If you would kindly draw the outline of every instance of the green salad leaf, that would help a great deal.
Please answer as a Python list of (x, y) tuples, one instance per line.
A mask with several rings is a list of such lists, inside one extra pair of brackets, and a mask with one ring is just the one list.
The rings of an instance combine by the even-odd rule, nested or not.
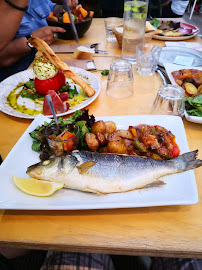
[(80, 147), (83, 151), (84, 150), (88, 148), (87, 145), (86, 141), (85, 140), (85, 134), (91, 132), (91, 129), (90, 128), (86, 126), (86, 121), (82, 120), (83, 121), (78, 121), (76, 122), (79, 127), (79, 149)]
[(154, 18), (151, 23), (153, 26), (157, 28), (161, 26), (161, 23), (158, 19)]
[(185, 106), (186, 110), (189, 115), (202, 117), (202, 95), (198, 95), (200, 96), (192, 97), (185, 97)]
[(74, 89), (70, 89), (68, 92), (70, 100), (71, 99), (76, 95), (78, 95), (78, 92), (76, 86), (74, 86)]

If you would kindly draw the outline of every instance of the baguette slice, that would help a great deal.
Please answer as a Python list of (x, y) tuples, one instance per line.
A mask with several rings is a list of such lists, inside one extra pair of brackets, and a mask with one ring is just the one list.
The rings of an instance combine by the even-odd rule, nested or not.
[(83, 59), (81, 60), (88, 59), (86, 60), (91, 59), (92, 59), (95, 52), (93, 49), (87, 48), (83, 46), (79, 46), (74, 52), (73, 57), (75, 59)]
[(87, 96), (91, 97), (95, 94), (95, 90), (87, 83), (74, 72), (72, 71), (68, 65), (60, 60), (46, 42), (38, 38), (31, 37), (28, 41), (31, 44), (39, 51), (54, 65), (60, 70), (62, 71), (67, 78), (71, 78), (74, 82), (75, 83), (82, 87), (82, 88)]

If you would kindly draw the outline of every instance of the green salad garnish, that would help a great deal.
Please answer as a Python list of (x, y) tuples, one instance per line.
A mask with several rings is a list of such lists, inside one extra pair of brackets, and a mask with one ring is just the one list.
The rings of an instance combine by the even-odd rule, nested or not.
[[(63, 119), (62, 117), (58, 117), (58, 123), (62, 132), (65, 128), (66, 130), (67, 125), (71, 125), (76, 123), (79, 127), (79, 143), (77, 149), (80, 150), (87, 150), (89, 149), (85, 140), (85, 134), (91, 132), (91, 128), (95, 121), (95, 117), (93, 115), (89, 115), (87, 110), (77, 110), (74, 114), (74, 115), (69, 117), (69, 119)], [(31, 132), (29, 134), (33, 140), (32, 146), (32, 150), (41, 152), (40, 153), (40, 158), (41, 160), (45, 160), (49, 159), (52, 154), (49, 147), (45, 134), (45, 128), (50, 124), (44, 121), (44, 125), (38, 126)], [(54, 123), (56, 121), (52, 120), (50, 123)]]
[(188, 114), (192, 116), (197, 116), (202, 117), (202, 95), (198, 95), (200, 96), (192, 97), (185, 97), (185, 107)]

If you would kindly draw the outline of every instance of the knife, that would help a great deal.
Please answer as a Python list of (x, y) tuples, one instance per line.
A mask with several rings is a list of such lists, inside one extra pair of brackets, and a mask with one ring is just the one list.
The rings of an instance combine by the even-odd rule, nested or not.
[(107, 54), (108, 52), (109, 51), (99, 50), (95, 49), (95, 51), (94, 49), (95, 53)]
[(63, 0), (63, 7), (68, 14), (70, 19), (72, 29), (74, 33), (75, 38), (77, 43), (79, 43), (79, 40), (77, 31), (73, 20), (71, 14), (70, 8), (67, 3), (67, 0)]

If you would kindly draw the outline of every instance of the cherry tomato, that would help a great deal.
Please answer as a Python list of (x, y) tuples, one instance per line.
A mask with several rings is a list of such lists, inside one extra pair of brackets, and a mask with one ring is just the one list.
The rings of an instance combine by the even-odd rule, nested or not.
[(180, 152), (179, 148), (177, 147), (179, 146), (173, 145), (172, 156), (175, 157), (179, 156)]
[(50, 90), (59, 91), (64, 84), (65, 86), (66, 79), (65, 81), (65, 77), (63, 73), (59, 71), (56, 76), (53, 77), (49, 79), (45, 80), (40, 80), (37, 78), (35, 78), (34, 82), (36, 91), (41, 94), (44, 95), (46, 95), (49, 89)]

